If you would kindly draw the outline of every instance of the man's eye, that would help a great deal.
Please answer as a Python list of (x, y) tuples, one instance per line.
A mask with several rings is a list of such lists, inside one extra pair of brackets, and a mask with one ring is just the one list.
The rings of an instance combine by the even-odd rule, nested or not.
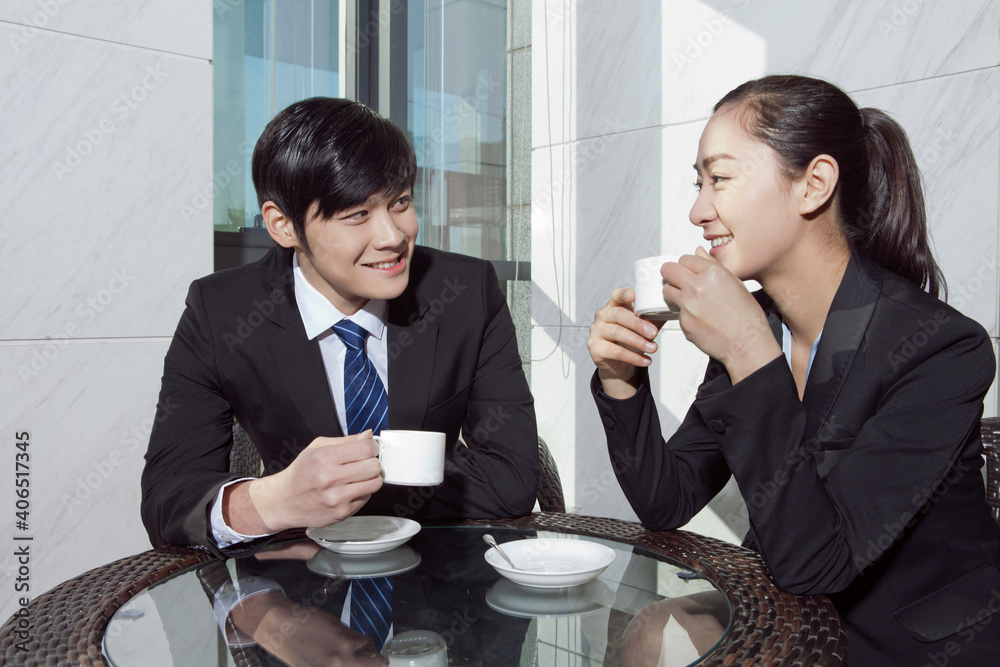
[(699, 181), (697, 181), (693, 183), (693, 184), (696, 190), (700, 191), (702, 187), (702, 183)]
[(398, 199), (395, 203), (394, 207), (400, 210), (406, 210), (410, 205), (413, 199), (409, 196), (405, 196)]
[(721, 182), (729, 180), (728, 177), (712, 175), (714, 176), (711, 177), (714, 184), (717, 184)]

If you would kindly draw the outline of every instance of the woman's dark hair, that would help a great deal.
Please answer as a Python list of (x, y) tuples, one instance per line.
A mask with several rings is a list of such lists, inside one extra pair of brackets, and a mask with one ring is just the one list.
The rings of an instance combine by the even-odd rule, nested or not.
[(292, 104), (275, 116), (265, 128), (254, 149), (252, 161), (252, 177), (260, 206), (271, 200), (290, 219), (301, 242), (306, 243), (304, 229), (307, 213), (315, 201), (318, 205), (318, 214), (325, 217), (361, 204), (373, 195), (392, 195), (407, 187), (412, 188), (416, 174), (416, 162), (413, 148), (404, 133), (394, 124), (359, 102), (343, 99), (315, 97)]
[(859, 109), (850, 97), (837, 87), (825, 81), (801, 76), (776, 75), (746, 82), (730, 92), (715, 105), (714, 112), (725, 106), (733, 106), (745, 132), (775, 150), (788, 178), (799, 177), (816, 155), (827, 154), (837, 161), (841, 172), (833, 199), (842, 229), (852, 247), (936, 296), (945, 288), (943, 276), (930, 251), (926, 226), (926, 216), (918, 167), (903, 128), (882, 111), (872, 108)]

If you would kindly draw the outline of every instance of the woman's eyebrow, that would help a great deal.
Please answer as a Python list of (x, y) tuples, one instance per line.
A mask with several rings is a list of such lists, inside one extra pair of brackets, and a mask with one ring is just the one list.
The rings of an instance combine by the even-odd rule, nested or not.
[[(736, 159), (732, 156), (725, 153), (718, 153), (704, 158), (702, 162), (702, 169), (707, 170), (712, 163), (718, 160), (727, 159)], [(696, 171), (700, 168), (696, 162), (693, 167)]]

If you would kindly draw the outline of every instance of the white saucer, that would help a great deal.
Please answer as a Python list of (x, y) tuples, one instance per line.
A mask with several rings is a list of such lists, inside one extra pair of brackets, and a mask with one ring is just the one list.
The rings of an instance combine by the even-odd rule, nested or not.
[(403, 544), (420, 531), (420, 524), (411, 520), (397, 517), (375, 516), (352, 516), (341, 522), (322, 528), (307, 528), (306, 535), (324, 548), (335, 552), (347, 554), (372, 554), (391, 550)]
[(503, 576), (517, 584), (538, 588), (560, 588), (580, 585), (594, 579), (615, 560), (615, 553), (613, 549), (592, 541), (562, 538), (538, 538), (512, 541), (499, 545), (518, 568), (511, 568), (497, 551), (491, 548), (485, 554), (485, 560)]
[(309, 570), (324, 576), (351, 579), (358, 579), (391, 576), (411, 570), (421, 563), (421, 555), (407, 545), (392, 550), (375, 554), (340, 554), (329, 551), (320, 551), (307, 561), (306, 565)]
[(486, 594), (485, 599), (488, 605), (495, 610), (508, 615), (526, 618), (566, 616), (588, 614), (610, 607), (614, 603), (615, 593), (605, 581), (595, 580), (582, 585), (568, 588), (551, 589), (531, 588), (519, 585), (505, 579), (500, 579)]

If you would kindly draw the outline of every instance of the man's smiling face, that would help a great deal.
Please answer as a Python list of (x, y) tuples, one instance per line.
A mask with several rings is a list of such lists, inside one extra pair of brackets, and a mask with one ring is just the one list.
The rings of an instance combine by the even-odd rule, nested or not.
[(319, 217), (315, 203), (310, 209), (304, 227), (305, 244), (296, 240), (284, 246), (295, 248), (302, 271), (307, 280), (346, 316), (355, 313), (370, 299), (392, 299), (402, 294), (408, 284), (410, 263), (419, 226), (409, 189), (389, 195), (372, 195), (366, 202), (324, 218)]

